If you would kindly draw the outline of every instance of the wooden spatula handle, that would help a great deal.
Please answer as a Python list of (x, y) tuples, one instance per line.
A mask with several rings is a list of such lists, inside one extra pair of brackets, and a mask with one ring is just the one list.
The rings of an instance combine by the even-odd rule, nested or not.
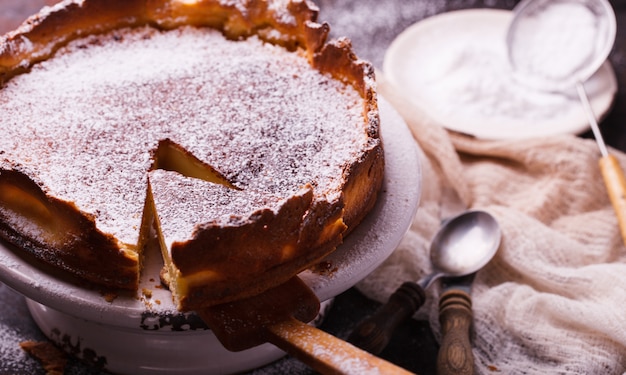
[(425, 292), (419, 285), (413, 282), (405, 282), (391, 295), (387, 303), (383, 305), (371, 316), (360, 322), (348, 338), (347, 341), (373, 354), (379, 354), (388, 344), (396, 328), (404, 321), (412, 316), (425, 302)]
[(289, 319), (273, 325), (267, 328), (267, 340), (322, 374), (343, 374), (347, 375), (378, 374), (395, 374), (402, 375), (411, 373), (404, 369), (360, 349), (323, 331), (294, 319)]
[(470, 333), (473, 317), (471, 306), (471, 297), (465, 292), (458, 290), (449, 290), (440, 296), (439, 309), (439, 318), (441, 325), (442, 338), (437, 361), (437, 375), (467, 375), (474, 374), (474, 362), (470, 338)]
[(621, 235), (624, 243), (626, 244), (626, 180), (617, 159), (612, 155), (608, 155), (601, 158), (599, 162), (600, 169), (608, 192), (609, 197), (616, 213)]

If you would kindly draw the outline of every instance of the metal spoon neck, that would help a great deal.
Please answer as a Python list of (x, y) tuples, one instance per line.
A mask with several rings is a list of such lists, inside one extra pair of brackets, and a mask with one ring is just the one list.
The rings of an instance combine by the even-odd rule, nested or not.
[(587, 118), (599, 148), (602, 157), (608, 156), (608, 151), (605, 143), (594, 112), (586, 92), (583, 82), (579, 81), (576, 85), (576, 88), (583, 107), (583, 109)]
[(438, 279), (444, 275), (442, 272), (432, 272), (431, 274), (427, 275), (418, 281), (417, 283), (421, 288), (425, 290), (429, 287)]

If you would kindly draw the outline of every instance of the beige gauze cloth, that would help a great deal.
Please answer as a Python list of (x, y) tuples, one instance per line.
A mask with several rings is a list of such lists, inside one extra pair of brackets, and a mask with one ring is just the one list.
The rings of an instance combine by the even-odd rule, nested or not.
[[(467, 208), (486, 210), (495, 216), (502, 230), (501, 246), (492, 261), (477, 274), (472, 287), (472, 297), (474, 318), (472, 342), (477, 374), (623, 374), (626, 370), (626, 249), (620, 236), (616, 217), (609, 200), (598, 165), (600, 155), (595, 141), (570, 135), (553, 136), (541, 139), (488, 141), (446, 131), (416, 106), (400, 96), (378, 71), (378, 91), (404, 118), (424, 154), (421, 161), (422, 175), (422, 194), (418, 210), (411, 227), (399, 246), (385, 262), (356, 287), (367, 296), (382, 302), (405, 281), (415, 281), (430, 272), (429, 244), (446, 213), (444, 207), (453, 191)], [(435, 336), (439, 339), (438, 304), (439, 287), (427, 290), (427, 301), (414, 318), (429, 320)], [(622, 166), (626, 167), (626, 156), (619, 151), (611, 150)]]

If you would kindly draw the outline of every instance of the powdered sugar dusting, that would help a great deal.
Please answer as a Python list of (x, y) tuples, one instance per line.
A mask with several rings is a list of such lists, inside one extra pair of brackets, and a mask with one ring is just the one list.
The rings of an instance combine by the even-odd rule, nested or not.
[(286, 11), (287, 7), (287, 4), (291, 2), (291, 0), (275, 0), (268, 3), (268, 9), (273, 12), (275, 17), (283, 24), (291, 24), (296, 25), (296, 20), (293, 14)]
[(331, 345), (326, 343), (314, 345), (312, 352), (316, 357), (323, 358), (332, 358), (332, 362), (337, 365), (342, 373), (351, 374), (374, 375), (382, 374), (380, 370), (371, 366), (372, 365), (360, 358), (352, 356), (352, 353), (344, 351), (342, 348), (336, 348)]
[(13, 360), (9, 363), (5, 364), (0, 363), (0, 369), (3, 373), (10, 374), (29, 373), (36, 370), (39, 364), (27, 357), (26, 353), (17, 345), (22, 339), (22, 335), (11, 327), (5, 326), (0, 326), (0, 358), (10, 358)]
[(239, 10), (242, 14), (246, 14), (247, 12), (247, 6), (248, 0), (220, 0), (220, 4), (223, 6), (228, 7), (233, 7)]
[(339, 189), (335, 181), (343, 166), (363, 149), (366, 139), (362, 124), (362, 100), (353, 89), (311, 69), (303, 57), (253, 39), (243, 42), (226, 41), (216, 30), (185, 28), (164, 32), (147, 27), (134, 30), (122, 30), (73, 42), (54, 58), (35, 66), (29, 74), (15, 77), (0, 92), (0, 125), (6, 133), (0, 139), (1, 157), (29, 167), (39, 177), (48, 193), (75, 203), (82, 210), (94, 216), (100, 229), (113, 234), (126, 243), (136, 243), (146, 189), (146, 174), (152, 164), (152, 153), (161, 139), (169, 138), (216, 168), (243, 189), (253, 185), (256, 189), (279, 195), (293, 192), (308, 182), (317, 180), (320, 191)]
[(53, 13), (63, 9), (67, 7), (72, 4), (77, 4), (75, 5), (81, 6), (84, 4), (84, 0), (63, 0), (53, 5), (47, 6), (45, 6), (40, 10), (39, 14), (44, 17), (51, 13)]
[(30, 325), (30, 321), (21, 317), (28, 316), (28, 311), (21, 295), (16, 293), (3, 284), (0, 284), (0, 299), (2, 302), (0, 305), (0, 374), (35, 374), (44, 373), (41, 370), (41, 364), (27, 354), (20, 347), (18, 343), (29, 340), (39, 340), (43, 338), (42, 334)]
[[(278, 208), (283, 199), (250, 189), (242, 191), (229, 188), (225, 186), (182, 176), (177, 173), (163, 170), (156, 170), (148, 174), (153, 191), (154, 199), (159, 217), (168, 219), (161, 223), (161, 229), (169, 249), (173, 242), (186, 241), (193, 236), (192, 232), (198, 224), (206, 225), (215, 224), (222, 226), (232, 225), (249, 220), (251, 214), (261, 208)], [(181, 204), (171, 205), (172, 200)]]

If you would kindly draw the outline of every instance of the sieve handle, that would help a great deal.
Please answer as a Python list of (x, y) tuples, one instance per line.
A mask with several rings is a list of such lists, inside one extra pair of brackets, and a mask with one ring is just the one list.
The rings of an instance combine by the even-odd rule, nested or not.
[(612, 204), (616, 214), (621, 235), (624, 243), (626, 244), (626, 180), (623, 172), (616, 157), (612, 155), (608, 155), (601, 158), (599, 161), (600, 170), (606, 186), (610, 200)]

